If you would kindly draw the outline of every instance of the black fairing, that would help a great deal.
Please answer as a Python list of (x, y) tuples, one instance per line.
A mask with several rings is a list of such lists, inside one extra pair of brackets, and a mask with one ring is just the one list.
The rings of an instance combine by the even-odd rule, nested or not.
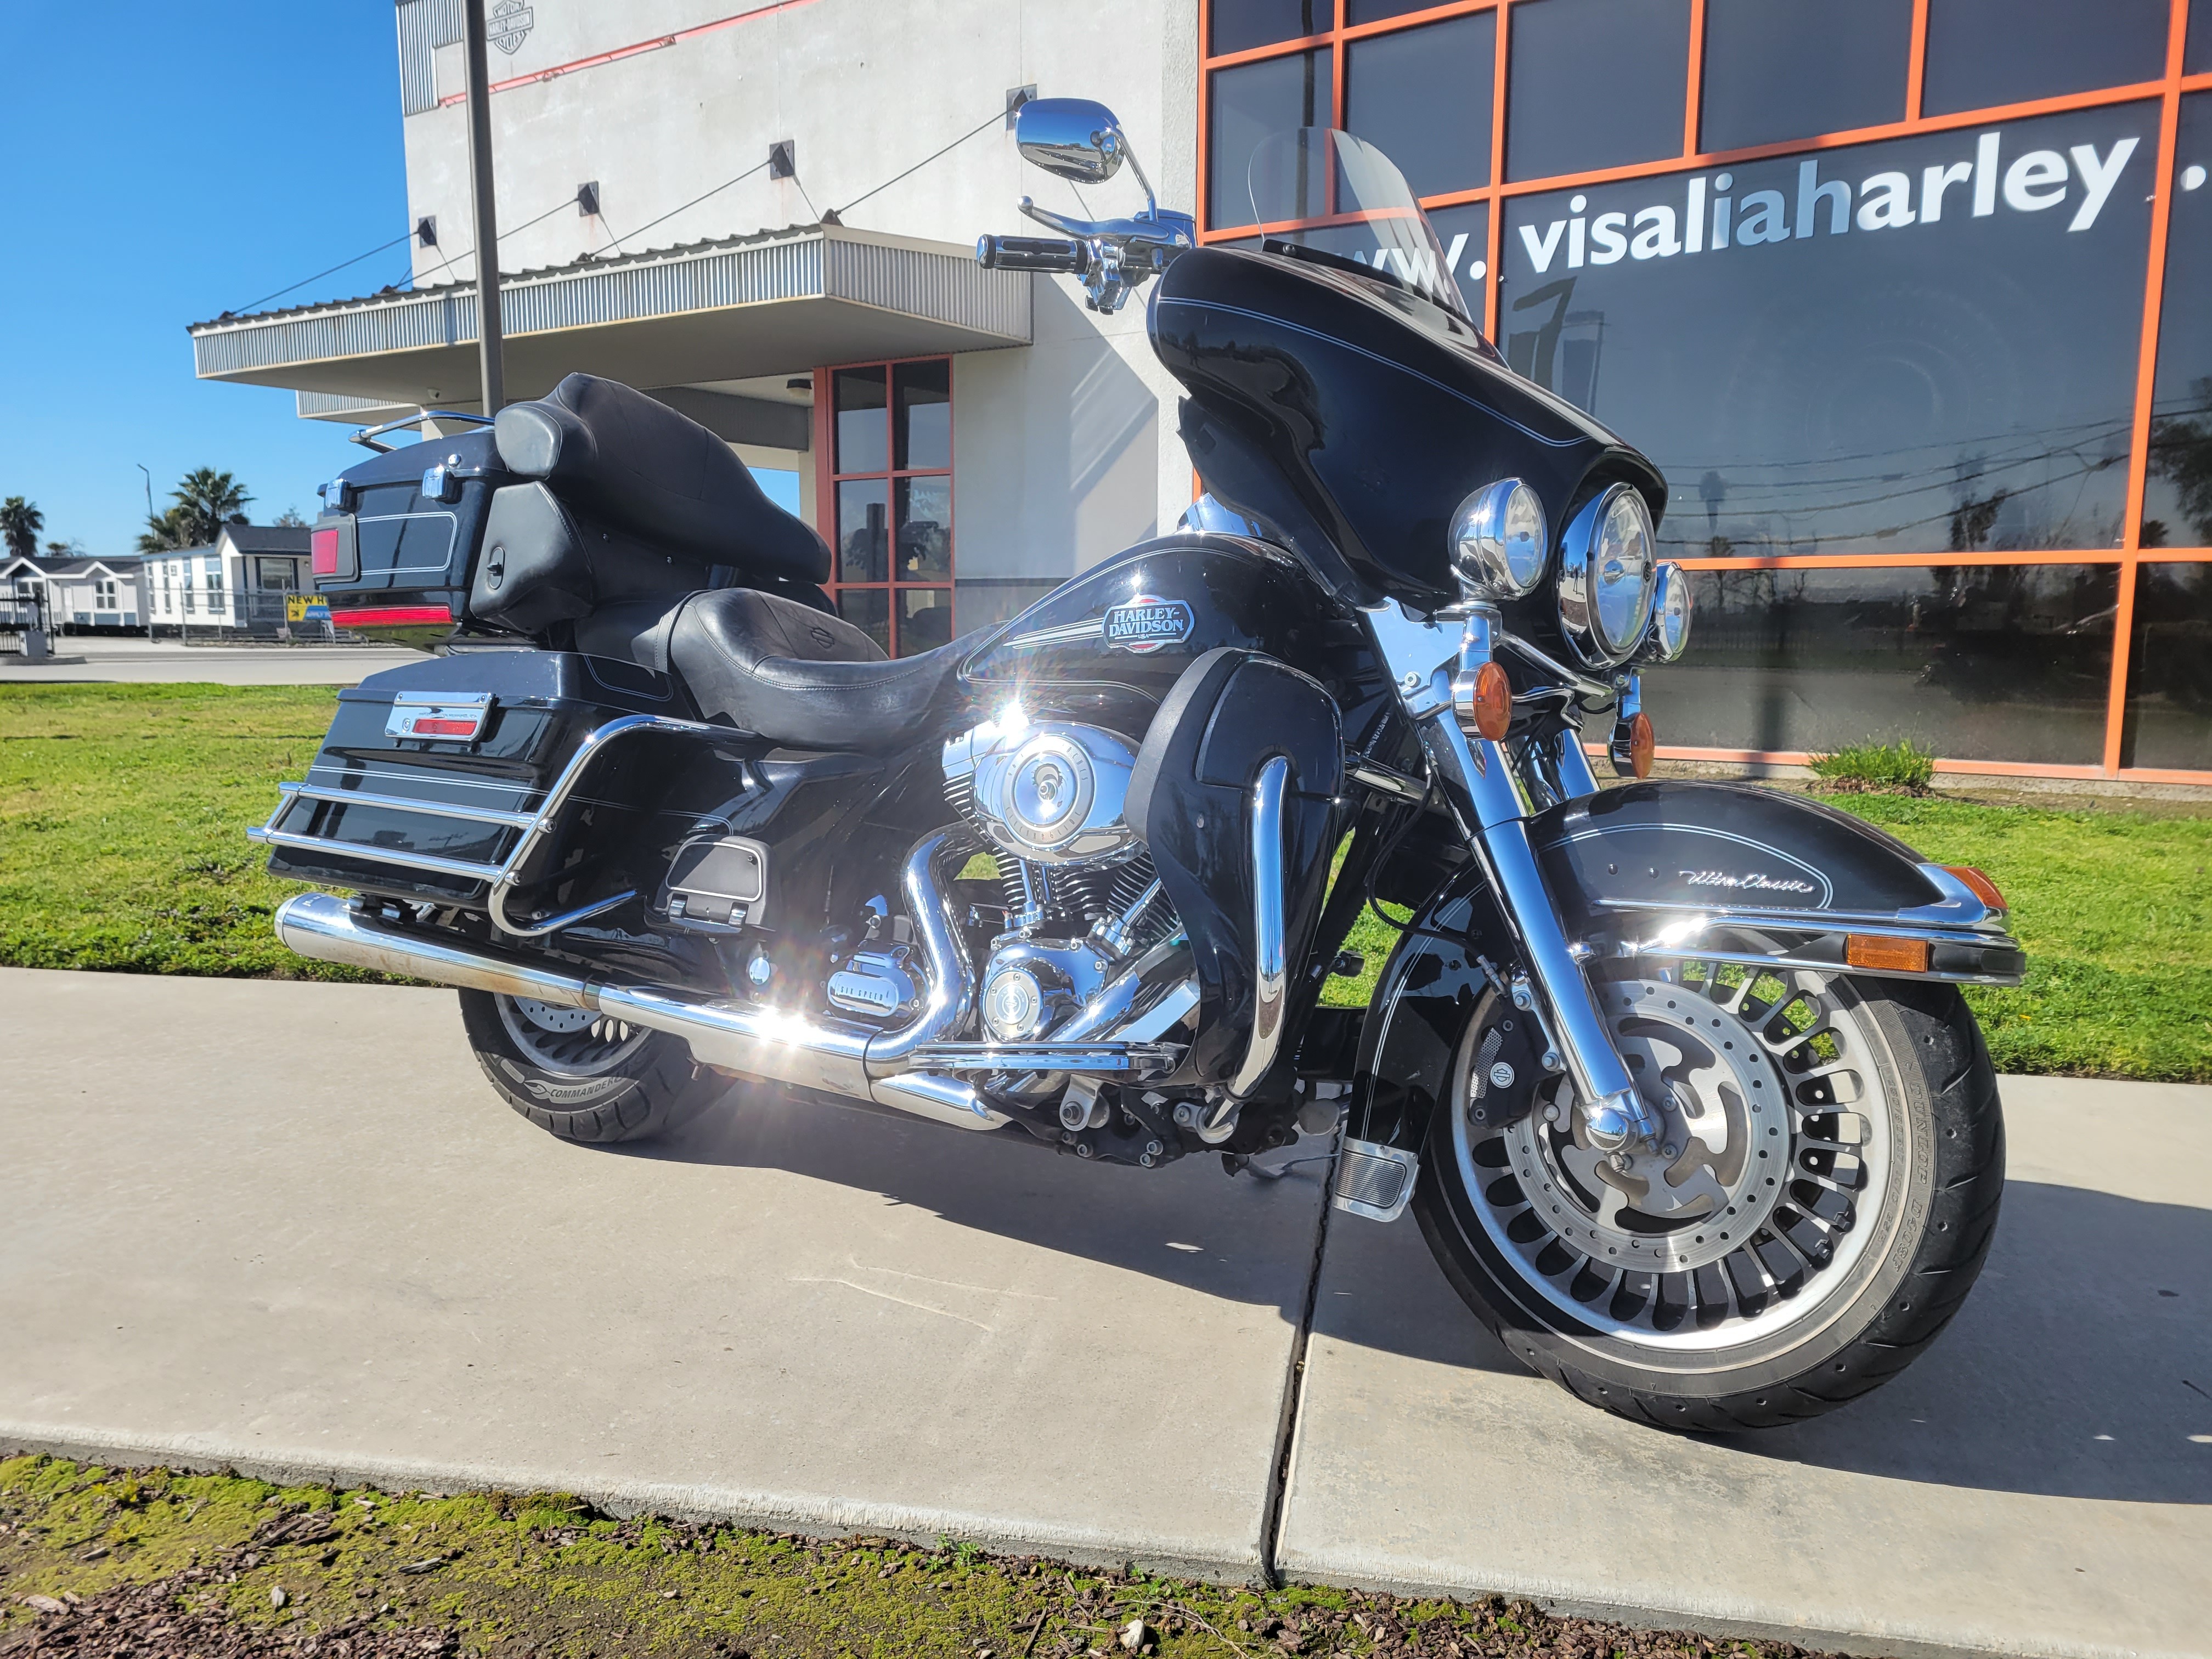
[[(1302, 558), (1265, 542), (1221, 534), (1177, 534), (1130, 547), (1062, 585), (988, 638), (961, 667), (963, 690), (983, 708), (1017, 691), (1033, 707), (1106, 717), (1134, 736), (1144, 733), (1155, 710), (1195, 659), (1220, 647), (1261, 652), (1319, 679), (1342, 711), (1344, 728), (1358, 739), (1389, 713), (1391, 688), (1358, 618)], [(1112, 616), (1144, 599), (1188, 609), (1188, 631), (1176, 612), (1174, 629), (1125, 644), (1112, 643), (1106, 630)]]
[[(1221, 500), (1278, 527), (1325, 569), (1332, 545), (1362, 588), (1431, 611), (1458, 597), (1446, 552), (1449, 526), (1456, 507), (1474, 489), (1504, 477), (1521, 477), (1540, 494), (1555, 534), (1586, 487), (1598, 478), (1624, 478), (1644, 493), (1656, 520), (1666, 504), (1667, 484), (1648, 460), (1587, 415), (1510, 371), (1474, 327), (1449, 312), (1388, 283), (1274, 254), (1203, 247), (1181, 255), (1161, 277), (1148, 317), (1155, 351), (1192, 395), (1183, 423), (1201, 479)], [(1541, 599), (1529, 602), (1531, 617), (1547, 617)]]
[(1613, 789), (1553, 808), (1531, 823), (1531, 835), (1549, 885), (1571, 927), (1602, 926), (1608, 915), (1626, 911), (1727, 909), (1890, 914), (1940, 902), (1943, 896), (1920, 870), (1921, 859), (1909, 847), (1855, 818), (1801, 797), (1749, 786), (1656, 779)]
[(1286, 961), (1297, 975), (1309, 958), (1322, 912), (1342, 787), (1342, 740), (1335, 702), (1318, 682), (1256, 651), (1220, 647), (1188, 665), (1164, 699), (1138, 755), (1125, 799), (1128, 821), (1139, 827), (1189, 942), (1201, 997), (1197, 1039), (1180, 1077), (1188, 1082), (1218, 1082), (1234, 1071), (1244, 1055), (1254, 1026), (1255, 939), (1251, 820), (1254, 785), (1265, 763), (1279, 755), (1290, 763), (1291, 781), (1283, 813)]

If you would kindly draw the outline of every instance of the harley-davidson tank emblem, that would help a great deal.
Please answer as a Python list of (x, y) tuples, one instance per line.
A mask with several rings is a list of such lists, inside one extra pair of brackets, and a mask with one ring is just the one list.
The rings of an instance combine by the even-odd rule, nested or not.
[(1793, 878), (1775, 878), (1760, 872), (1737, 875), (1718, 871), (1684, 871), (1678, 872), (1686, 884), (1693, 886), (1715, 886), (1737, 890), (1810, 894), (1819, 890), (1811, 884)]
[(1106, 645), (1139, 654), (1149, 654), (1188, 640), (1195, 624), (1192, 607), (1186, 602), (1140, 595), (1127, 603), (1110, 608), (1103, 617), (1103, 631)]

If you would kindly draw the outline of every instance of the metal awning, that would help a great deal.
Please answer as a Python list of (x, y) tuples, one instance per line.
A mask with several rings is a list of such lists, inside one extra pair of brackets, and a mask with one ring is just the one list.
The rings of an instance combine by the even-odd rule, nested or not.
[[(506, 380), (510, 398), (540, 397), (572, 370), (596, 374), (640, 386), (678, 386), (807, 371), (820, 364), (1006, 348), (1030, 343), (1030, 276), (977, 267), (970, 249), (830, 226), (812, 226), (520, 274), (501, 282)], [(191, 325), (197, 376), (410, 406), (471, 407), (477, 395), (477, 300), (474, 287), (455, 284)]]

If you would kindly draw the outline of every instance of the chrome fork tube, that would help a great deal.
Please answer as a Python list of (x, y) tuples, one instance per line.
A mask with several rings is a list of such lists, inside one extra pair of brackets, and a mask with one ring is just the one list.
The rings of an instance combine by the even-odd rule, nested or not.
[(1571, 1081), (1579, 1096), (1591, 1145), (1609, 1153), (1656, 1137), (1661, 1124), (1640, 1093), (1611, 1039), (1537, 861), (1527, 830), (1528, 806), (1515, 781), (1512, 760), (1500, 742), (1468, 737), (1454, 718), (1449, 671), (1471, 672), (1489, 658), (1495, 616), (1479, 610), (1465, 618), (1456, 641), (1443, 626), (1419, 622), (1393, 604), (1364, 613), (1397, 683), (1401, 703), (1413, 720), (1434, 779), (1498, 895), (1509, 925), (1513, 928)]

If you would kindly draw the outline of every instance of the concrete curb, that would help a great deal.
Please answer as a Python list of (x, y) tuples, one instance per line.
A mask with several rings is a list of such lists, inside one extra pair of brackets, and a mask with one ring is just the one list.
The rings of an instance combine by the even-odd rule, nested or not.
[(644, 1514), (823, 1537), (885, 1536), (929, 1547), (947, 1537), (1006, 1555), (1045, 1555), (1078, 1565), (1147, 1570), (1203, 1582), (1237, 1585), (1261, 1583), (1263, 1570), (1256, 1553), (1232, 1560), (1188, 1538), (1126, 1536), (1105, 1528), (1072, 1528), (1044, 1519), (839, 1499), (817, 1494), (766, 1492), (702, 1485), (615, 1480), (585, 1483), (546, 1468), (522, 1465), (460, 1464), (356, 1455), (337, 1460), (302, 1449), (235, 1447), (216, 1435), (165, 1436), (0, 1420), (0, 1456), (46, 1455), (101, 1467), (161, 1468), (191, 1474), (230, 1474), (283, 1486), (368, 1486), (430, 1494), (560, 1492), (584, 1499), (611, 1516)]

